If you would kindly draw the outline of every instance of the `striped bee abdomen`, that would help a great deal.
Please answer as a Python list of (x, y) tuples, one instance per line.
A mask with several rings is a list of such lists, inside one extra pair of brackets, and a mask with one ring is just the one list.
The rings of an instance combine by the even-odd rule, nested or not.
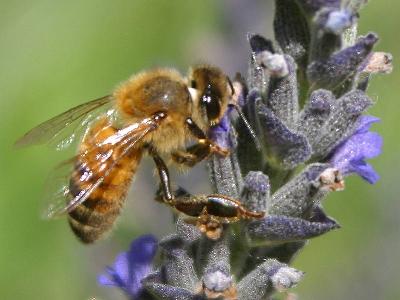
[(75, 164), (74, 170), (70, 179), (69, 188), (70, 197), (73, 198), (83, 192), (88, 190), (101, 178), (103, 178), (102, 182), (93, 190), (85, 201), (69, 212), (68, 218), (71, 229), (80, 240), (85, 243), (91, 243), (97, 240), (112, 228), (117, 218), (124, 203), (127, 192), (133, 177), (141, 160), (143, 150), (140, 148), (133, 148), (126, 154), (122, 156), (118, 153), (118, 149), (113, 149), (112, 155), (106, 160), (99, 163), (99, 157), (106, 155), (111, 147), (107, 145), (101, 147), (93, 148), (93, 143), (100, 144), (103, 140), (117, 131), (116, 129), (110, 126), (104, 126), (100, 122), (90, 130), (96, 133), (92, 135), (89, 133), (82, 143), (80, 152), (90, 149), (95, 149), (100, 151), (91, 151), (84, 155), (78, 155)]

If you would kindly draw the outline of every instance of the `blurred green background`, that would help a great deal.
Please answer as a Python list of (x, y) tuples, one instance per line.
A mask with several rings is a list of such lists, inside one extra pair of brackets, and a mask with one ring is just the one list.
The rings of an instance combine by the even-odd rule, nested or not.
[[(65, 221), (44, 222), (38, 217), (43, 183), (50, 169), (60, 160), (68, 157), (68, 153), (56, 153), (45, 147), (37, 147), (15, 151), (12, 146), (14, 141), (29, 128), (73, 106), (109, 93), (117, 84), (139, 70), (158, 65), (174, 66), (185, 72), (188, 65), (200, 61), (216, 62), (231, 74), (246, 67), (246, 32), (257, 32), (271, 36), (272, 10), (271, 1), (246, 1), (242, 0), (208, 1), (160, 0), (78, 1), (22, 0), (18, 1), (0, 1), (0, 194), (0, 299), (119, 299), (121, 293), (96, 286), (96, 274), (113, 261), (115, 254), (128, 246), (130, 239), (142, 232), (156, 232), (161, 235), (172, 231), (168, 210), (150, 200), (153, 194), (152, 165), (145, 162), (132, 188), (135, 192), (135, 200), (129, 202), (118, 227), (110, 238), (90, 247), (81, 245), (72, 235)], [(305, 278), (294, 291), (303, 299), (400, 299), (400, 210), (399, 193), (400, 145), (398, 138), (400, 129), (398, 97), (400, 74), (396, 69), (390, 76), (377, 76), (372, 82), (368, 93), (377, 103), (370, 112), (383, 120), (374, 129), (384, 135), (384, 153), (372, 163), (383, 178), (373, 187), (355, 177), (348, 178), (345, 191), (331, 195), (325, 204), (326, 210), (342, 224), (342, 229), (311, 241), (295, 262), (295, 266), (306, 272)], [(376, 48), (400, 55), (400, 45), (397, 34), (400, 20), (387, 11), (400, 11), (400, 2), (385, 0), (374, 0), (361, 11), (360, 34), (371, 30), (377, 32), (382, 40)], [(208, 178), (200, 165), (193, 171), (195, 175), (178, 179), (193, 190), (205, 191), (206, 179), (200, 186), (194, 178)]]

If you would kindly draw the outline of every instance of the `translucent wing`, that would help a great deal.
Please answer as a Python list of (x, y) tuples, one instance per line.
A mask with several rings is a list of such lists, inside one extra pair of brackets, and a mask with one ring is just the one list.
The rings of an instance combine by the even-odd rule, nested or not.
[[(96, 140), (101, 135), (101, 139), (75, 157), (62, 164), (56, 168), (55, 173), (51, 177), (50, 187), (55, 188), (50, 195), (49, 204), (43, 215), (46, 218), (53, 218), (64, 214), (74, 210), (77, 206), (85, 201), (107, 178), (121, 159), (127, 155), (133, 147), (149, 133), (155, 130), (159, 125), (154, 118), (147, 118), (139, 122), (130, 125), (118, 130), (111, 125), (105, 126), (102, 120), (92, 126), (82, 142), (84, 142), (88, 139)], [(72, 176), (78, 179), (79, 189), (78, 191), (69, 183)], [(109, 133), (113, 130), (112, 134), (104, 136), (105, 130)], [(102, 128), (103, 132), (96, 130)]]
[(77, 137), (83, 135), (78, 132), (86, 128), (101, 112), (103, 109), (103, 112), (110, 109), (112, 102), (112, 97), (108, 95), (77, 106), (61, 114), (56, 116), (49, 120), (35, 127), (26, 133), (26, 134), (16, 141), (15, 146), (19, 148), (22, 147), (39, 144), (43, 144), (47, 143), (51, 145), (55, 144), (57, 149), (60, 150), (70, 145)]

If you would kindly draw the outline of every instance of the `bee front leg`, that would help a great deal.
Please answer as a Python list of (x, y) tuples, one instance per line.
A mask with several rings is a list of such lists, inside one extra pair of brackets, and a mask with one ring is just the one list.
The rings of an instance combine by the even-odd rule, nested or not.
[(229, 150), (222, 148), (209, 139), (208, 139), (206, 135), (191, 118), (186, 118), (186, 124), (190, 132), (198, 141), (198, 143), (186, 149), (186, 151), (177, 151), (172, 154), (172, 158), (175, 162), (186, 165), (190, 167), (194, 166), (197, 163), (207, 158), (212, 154), (216, 153), (222, 156), (226, 156), (230, 154)]
[(185, 165), (189, 167), (192, 167), (199, 162), (207, 158), (211, 153), (211, 152), (208, 145), (202, 144), (196, 144), (183, 151), (179, 151), (179, 150), (172, 153), (172, 158), (176, 163)]

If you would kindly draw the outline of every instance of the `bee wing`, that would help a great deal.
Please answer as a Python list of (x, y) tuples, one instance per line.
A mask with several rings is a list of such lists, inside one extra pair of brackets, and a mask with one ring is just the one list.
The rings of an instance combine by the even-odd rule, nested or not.
[[(47, 219), (57, 217), (73, 210), (80, 204), (84, 202), (99, 186), (107, 177), (122, 158), (141, 140), (149, 133), (155, 130), (159, 125), (153, 118), (146, 118), (140, 122), (134, 123), (119, 130), (83, 153), (67, 161), (55, 169), (56, 173), (51, 176), (51, 180), (50, 187), (56, 187), (56, 190), (51, 193), (51, 197), (48, 201), (47, 209), (44, 212), (43, 217)], [(97, 159), (95, 163), (89, 167), (83, 162), (80, 167), (85, 168), (85, 172), (80, 173), (79, 177), (80, 189), (78, 194), (73, 197), (71, 191), (70, 179), (73, 172), (77, 172), (74, 166), (80, 156), (86, 156)], [(100, 153), (105, 153), (105, 155), (97, 155)]]
[(73, 170), (73, 165), (75, 161), (75, 156), (55, 167), (50, 173), (46, 180), (44, 193), (43, 198), (43, 202), (40, 208), (40, 213), (42, 218), (45, 219), (55, 218), (61, 216), (63, 211), (68, 203), (68, 202), (72, 200), (69, 189), (69, 181), (71, 177)]
[(94, 118), (100, 114), (100, 109), (109, 109), (109, 105), (105, 104), (111, 104), (112, 97), (109, 95), (99, 98), (77, 106), (40, 124), (29, 131), (15, 142), (15, 147), (19, 148), (34, 145), (47, 143), (51, 145), (55, 144), (57, 149), (60, 150), (67, 147), (79, 136), (78, 131), (87, 127)]

